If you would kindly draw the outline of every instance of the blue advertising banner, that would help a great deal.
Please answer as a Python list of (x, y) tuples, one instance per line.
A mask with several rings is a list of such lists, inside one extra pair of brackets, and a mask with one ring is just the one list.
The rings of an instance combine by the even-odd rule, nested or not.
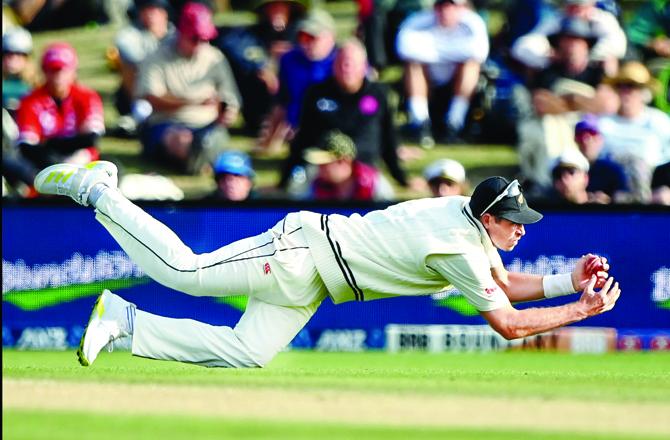
[[(192, 297), (166, 288), (150, 280), (125, 254), (88, 209), (68, 205), (4, 204), (2, 209), (3, 295), (3, 345), (24, 348), (64, 348), (76, 346), (96, 296), (107, 287), (146, 311), (170, 317), (195, 319), (217, 325), (234, 325), (244, 309), (246, 297), (210, 298)], [(512, 253), (500, 252), (508, 270), (545, 274), (571, 271), (576, 259), (588, 251), (606, 256), (612, 265), (611, 273), (621, 284), (622, 296), (614, 310), (586, 321), (582, 325), (647, 330), (670, 328), (670, 213), (666, 211), (548, 212), (540, 223), (528, 226), (524, 238)], [(485, 323), (456, 290), (431, 296), (390, 299), (365, 303), (348, 303), (335, 306), (327, 300), (292, 345), (325, 349), (359, 349), (384, 346), (384, 327), (389, 323), (412, 324), (481, 324)], [(144, 206), (149, 213), (172, 228), (195, 253), (208, 252), (230, 242), (259, 233), (271, 227), (286, 214), (305, 207), (264, 205), (219, 207), (187, 204)], [(310, 208), (318, 212), (363, 213), (366, 209), (323, 207)], [(542, 305), (558, 304), (576, 299), (572, 297), (538, 303)]]

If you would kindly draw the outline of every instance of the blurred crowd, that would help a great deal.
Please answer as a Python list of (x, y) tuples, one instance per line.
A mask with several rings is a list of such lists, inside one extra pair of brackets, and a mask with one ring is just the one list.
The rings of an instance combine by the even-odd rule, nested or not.
[[(36, 197), (32, 181), (39, 169), (60, 161), (85, 165), (100, 158), (100, 139), (107, 134), (140, 143), (145, 168), (171, 169), (173, 173), (213, 176), (216, 189), (208, 199), (240, 201), (272, 195), (300, 200), (395, 201), (394, 187), (405, 187), (414, 193), (435, 196), (470, 194), (465, 167), (451, 157), (449, 145), (514, 144), (520, 162), (517, 176), (530, 198), (549, 204), (670, 203), (670, 0), (639, 0), (622, 4), (613, 0), (358, 0), (355, 31), (349, 36), (320, 3), (303, 0), (261, 0), (253, 2), (253, 24), (215, 26), (213, 15), (230, 1), (127, 0), (109, 3), (102, 0), (3, 0), (3, 196)], [(52, 41), (35, 54), (31, 32), (109, 19), (125, 20), (104, 55), (119, 79), (112, 100), (118, 116), (113, 127), (105, 127), (102, 98), (96, 91), (78, 80), (79, 54), (67, 40)], [(181, 198), (184, 194), (165, 176), (129, 176), (121, 187), (135, 198)], [(276, 172), (280, 176), (271, 191), (256, 188), (254, 162), (288, 151)], [(404, 160), (426, 151), (439, 158), (418, 175), (408, 175)], [(231, 128), (255, 139), (252, 151), (238, 151), (231, 144)], [(399, 81), (385, 81), (385, 72), (402, 70)]]

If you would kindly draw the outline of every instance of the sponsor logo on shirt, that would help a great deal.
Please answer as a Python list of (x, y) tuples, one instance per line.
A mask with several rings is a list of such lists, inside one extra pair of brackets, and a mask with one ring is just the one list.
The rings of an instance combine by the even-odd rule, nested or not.
[(265, 275), (269, 275), (271, 272), (271, 268), (268, 262), (266, 262), (263, 267), (264, 273)]
[(362, 114), (367, 115), (371, 115), (377, 112), (379, 107), (379, 103), (377, 99), (373, 96), (369, 95), (365, 95), (360, 99), (359, 104), (359, 109)]

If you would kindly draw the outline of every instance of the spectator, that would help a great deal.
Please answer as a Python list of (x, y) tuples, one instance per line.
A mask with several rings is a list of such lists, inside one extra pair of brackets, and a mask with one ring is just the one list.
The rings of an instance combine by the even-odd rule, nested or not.
[(38, 171), (32, 163), (24, 158), (20, 153), (15, 144), (18, 137), (18, 129), (15, 122), (7, 110), (3, 107), (2, 112), (3, 143), (2, 146), (2, 166), (3, 188), (3, 198), (7, 195), (18, 195), (19, 197), (28, 198), (36, 197), (37, 193), (33, 187), (33, 181)]
[(525, 55), (515, 57), (520, 61), (531, 67), (545, 67), (550, 63), (551, 52), (545, 50), (537, 42), (537, 38), (541, 39), (557, 33), (560, 29), (562, 21), (575, 19), (585, 21), (590, 31), (598, 40), (590, 53), (591, 61), (603, 64), (603, 68), (609, 73), (614, 73), (618, 65), (618, 60), (622, 58), (626, 51), (627, 42), (625, 33), (619, 24), (615, 15), (596, 6), (596, 0), (563, 0), (563, 10), (558, 14), (546, 16), (530, 33), (518, 39), (512, 48), (513, 52)]
[(457, 195), (465, 195), (467, 188), (466, 173), (464, 167), (457, 161), (450, 159), (440, 159), (430, 164), (424, 171), (424, 177), (428, 184), (433, 197), (439, 197)]
[(570, 19), (563, 22), (559, 32), (549, 36), (549, 41), (555, 47), (556, 56), (553, 62), (538, 74), (528, 85), (531, 94), (527, 98), (531, 104), (517, 104), (517, 108), (527, 106), (532, 109), (523, 115), (518, 123), (520, 164), (522, 173), (528, 181), (539, 187), (549, 186), (551, 182), (548, 172), (551, 162), (566, 149), (576, 149), (574, 142), (574, 125), (579, 117), (579, 112), (602, 113), (611, 105), (612, 93), (610, 88), (601, 84), (604, 74), (602, 66), (590, 63), (589, 51), (598, 41), (591, 33), (587, 22), (577, 19)]
[(486, 25), (480, 16), (468, 8), (468, 0), (435, 0), (433, 10), (415, 13), (401, 25), (397, 40), (397, 50), (400, 57), (405, 63), (405, 90), (407, 101), (409, 123), (406, 127), (407, 134), (426, 148), (434, 145), (433, 136), (444, 142), (457, 142), (459, 134), (463, 131), (471, 100), (478, 82), (481, 65), (488, 56), (489, 43)]
[(135, 92), (137, 88), (139, 67), (146, 59), (148, 55), (154, 52), (162, 41), (174, 34), (174, 29), (168, 18), (169, 4), (166, 0), (135, 0), (134, 2), (137, 13), (137, 20), (132, 24), (120, 30), (116, 36), (115, 44), (119, 57), (119, 69), (121, 77), (121, 84), (115, 95), (115, 106), (120, 116), (118, 122), (118, 134), (128, 136), (135, 136), (137, 132), (137, 125), (143, 121), (148, 115), (150, 107), (147, 101), (142, 100), (136, 101)]
[(396, 36), (401, 23), (409, 16), (414, 13), (431, 7), (433, 0), (388, 0), (384, 1), (372, 0), (359, 0), (359, 30), (368, 54), (371, 67), (377, 73), (390, 64), (395, 64), (399, 62), (395, 47)]
[(588, 193), (587, 188), (589, 181), (588, 170), (589, 172), (589, 162), (578, 150), (570, 149), (563, 152), (553, 163), (551, 168), (552, 186), (545, 195), (546, 202), (551, 204), (568, 205), (591, 203), (607, 203), (607, 200), (596, 199), (592, 194)]
[(616, 114), (603, 116), (600, 121), (600, 129), (605, 142), (605, 151), (619, 161), (626, 164), (626, 170), (631, 183), (631, 190), (635, 199), (644, 202), (649, 200), (649, 193), (651, 174), (654, 168), (670, 160), (670, 116), (648, 105), (654, 83), (648, 70), (644, 65), (636, 61), (624, 63), (616, 76), (607, 78), (606, 82), (614, 87), (621, 103)]
[(30, 60), (30, 56), (33, 49), (33, 44), (31, 34), (23, 28), (15, 27), (3, 34), (2, 41), (2, 73), (3, 77), (2, 82), (3, 109), (7, 109), (13, 116), (18, 107), (19, 101), (31, 91), (37, 83), (35, 69)]
[(586, 191), (591, 193), (595, 199), (604, 201), (625, 202), (630, 199), (629, 188), (625, 171), (622, 165), (603, 153), (604, 140), (599, 130), (597, 117), (587, 114), (575, 127), (575, 141), (580, 151), (589, 161), (589, 183)]
[[(511, 0), (504, 3), (505, 21), (500, 33), (496, 35), (495, 39), (494, 46), (500, 45), (506, 50), (510, 49), (518, 39), (533, 31), (539, 23), (544, 21), (557, 14), (554, 6), (547, 0)], [(543, 61), (545, 66), (547, 61), (545, 57)], [(546, 36), (544, 36), (547, 45)]]
[(291, 145), (290, 155), (284, 165), (279, 186), (285, 187), (295, 167), (302, 164), (304, 150), (318, 144), (320, 138), (327, 132), (334, 129), (340, 130), (353, 139), (357, 149), (357, 159), (363, 163), (373, 166), (382, 159), (392, 176), (403, 186), (407, 186), (408, 182), (404, 171), (400, 165), (397, 151), (398, 143), (394, 125), (394, 112), (388, 101), (388, 90), (384, 85), (366, 79), (367, 60), (365, 50), (360, 41), (353, 38), (344, 42), (336, 57), (333, 67), (333, 77), (319, 84), (312, 86), (307, 92), (303, 102), (303, 109), (297, 134)]
[(61, 162), (67, 162), (82, 165), (99, 158), (97, 143), (104, 132), (104, 121), (102, 101), (96, 92), (76, 82), (78, 60), (74, 48), (67, 43), (57, 42), (51, 44), (45, 49), (41, 63), (46, 82), (26, 96), (21, 102), (17, 111), (17, 123), (19, 131), (18, 145), (23, 156), (33, 163), (37, 169)]
[(186, 4), (179, 20), (175, 38), (166, 41), (141, 64), (138, 96), (148, 100), (154, 110), (143, 128), (142, 139), (144, 156), (170, 164), (183, 172), (197, 173), (210, 164), (221, 150), (226, 147), (228, 140), (227, 126), (236, 119), (239, 108), (238, 91), (228, 63), (222, 53), (207, 42), (218, 35), (213, 23), (211, 11), (201, 3), (190, 2)]
[(305, 150), (305, 160), (310, 164), (318, 166), (318, 171), (315, 177), (308, 185), (308, 191), (301, 198), (314, 200), (361, 201), (389, 201), (394, 199), (394, 193), (390, 184), (377, 169), (356, 159), (357, 154), (356, 147), (352, 139), (341, 132), (334, 130), (326, 133), (320, 141), (318, 147)]
[(653, 174), (651, 185), (652, 194), (651, 199), (652, 203), (670, 206), (670, 162), (665, 162), (667, 163), (657, 166)]
[(628, 39), (643, 60), (650, 60), (656, 58), (670, 58), (670, 2), (667, 0), (652, 0), (642, 3), (635, 11), (633, 17), (627, 28)]
[(220, 36), (216, 43), (226, 56), (230, 63), (242, 97), (242, 113), (244, 118), (246, 131), (257, 135), (263, 121), (270, 111), (273, 100), (279, 89), (278, 67), (279, 59), (292, 48), (296, 40), (297, 24), (307, 10), (303, 0), (258, 0), (255, 9), (257, 19), (256, 23), (250, 26), (236, 28)]
[(219, 200), (242, 201), (255, 197), (253, 190), (255, 173), (253, 169), (250, 157), (245, 153), (240, 151), (230, 150), (220, 154), (213, 163), (213, 167), (217, 188), (212, 198)]
[(335, 39), (335, 23), (333, 19), (326, 11), (314, 9), (299, 24), (297, 38), (298, 42), (297, 47), (286, 53), (280, 60), (278, 102), (271, 111), (270, 115), (264, 125), (258, 144), (259, 149), (275, 150), (282, 145), (285, 140), (290, 140), (293, 136), (298, 127), (304, 95), (309, 86), (322, 82), (332, 75), (332, 67), (336, 52)]

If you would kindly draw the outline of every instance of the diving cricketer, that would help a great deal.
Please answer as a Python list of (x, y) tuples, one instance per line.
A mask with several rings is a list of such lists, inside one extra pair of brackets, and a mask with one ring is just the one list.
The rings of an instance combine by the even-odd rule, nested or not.
[[(214, 367), (262, 367), (287, 345), (328, 297), (336, 304), (348, 301), (364, 301), (408, 295), (430, 295), (454, 285), (499, 334), (509, 339), (533, 335), (612, 310), (621, 292), (618, 283), (608, 276), (609, 264), (604, 257), (588, 254), (580, 258), (571, 273), (544, 276), (510, 272), (504, 268), (497, 250), (511, 251), (525, 234), (525, 225), (539, 221), (543, 216), (528, 206), (518, 182), (496, 177), (486, 179), (476, 187), (471, 197), (455, 196), (412, 200), (361, 215), (326, 215), (305, 211), (291, 213), (266, 232), (226, 245), (212, 252), (196, 255), (172, 231), (128, 200), (117, 189), (117, 169), (111, 162), (97, 161), (84, 167), (68, 164), (51, 165), (36, 176), (35, 187), (40, 193), (67, 195), (82, 205), (95, 207), (96, 217), (126, 252), (151, 278), (166, 286), (193, 296), (220, 296), (245, 294), (249, 297), (246, 310), (235, 327), (214, 326), (188, 319), (173, 319), (148, 313), (107, 290), (99, 296), (77, 352), (81, 365), (90, 366), (104, 347), (121, 336), (132, 336), (132, 354), (148, 358), (179, 361)], [(510, 304), (570, 294), (583, 291), (576, 301), (560, 306), (517, 310)]]

